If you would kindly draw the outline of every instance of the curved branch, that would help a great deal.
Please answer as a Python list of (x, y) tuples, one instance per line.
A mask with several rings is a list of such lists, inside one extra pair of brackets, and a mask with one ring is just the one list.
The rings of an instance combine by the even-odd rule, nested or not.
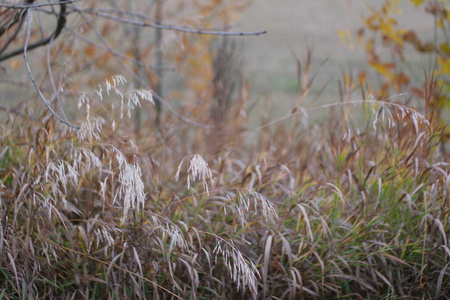
[[(29, 51), (39, 47), (47, 44), (51, 41), (57, 38), (60, 34), (66, 23), (66, 3), (64, 2), (65, 3), (60, 3), (60, 11), (58, 15), (58, 19), (56, 28), (52, 35), (49, 36), (49, 37), (28, 45), (27, 51)], [(0, 61), (3, 61), (20, 54), (24, 53), (25, 47), (21, 47), (8, 53), (4, 55), (0, 56)], [(27, 14), (29, 9), (28, 7), (27, 12)]]
[[(50, 104), (45, 98), (38, 86), (34, 77), (31, 71), (31, 68), (28, 61), (28, 57), (27, 53), (29, 45), (30, 44), (28, 44), (31, 32), (31, 17), (30, 10), (27, 10), (27, 24), (28, 22), (27, 34), (25, 44), (23, 48), (23, 54), (25, 63), (32, 82), (45, 105), (50, 111), (59, 121), (72, 128), (79, 129), (80, 129), (80, 127), (69, 123), (60, 117), (54, 110), (50, 105)], [(53, 34), (50, 38), (51, 42), (53, 38)]]

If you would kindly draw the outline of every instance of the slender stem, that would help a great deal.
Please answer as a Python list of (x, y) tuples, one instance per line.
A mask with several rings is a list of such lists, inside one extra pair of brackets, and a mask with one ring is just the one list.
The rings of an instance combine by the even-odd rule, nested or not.
[(10, 9), (20, 9), (27, 8), (25, 9), (32, 8), (37, 8), (41, 7), (50, 6), (58, 4), (69, 4), (81, 1), (83, 0), (68, 0), (66, 1), (50, 2), (44, 3), (32, 4), (31, 3), (35, 1), (28, 1), (31, 4), (20, 5), (19, 5), (12, 3), (2, 3), (1, 2), (0, 7), (4, 7)]
[[(308, 109), (301, 109), (298, 111), (262, 125), (252, 129), (248, 132), (254, 131), (258, 131), (292, 117), (310, 112), (321, 109), (339, 106), (352, 104), (356, 105), (357, 104), (363, 104), (367, 103), (380, 104), (399, 108), (403, 108), (409, 111), (418, 113), (417, 111), (411, 108), (403, 106), (402, 105), (390, 102), (386, 102), (379, 100), (354, 100), (350, 101), (345, 101), (337, 103), (326, 104)], [(423, 120), (428, 127), (430, 122), (423, 116)], [(400, 94), (396, 96), (401, 96), (405, 94)]]
[[(262, 31), (246, 32), (233, 32), (213, 30), (192, 29), (181, 26), (163, 24), (144, 22), (146, 21), (138, 21), (112, 15), (107, 13), (103, 13), (93, 9), (84, 9), (83, 11), (103, 18), (110, 19), (124, 23), (138, 26), (147, 27), (164, 30), (169, 30), (182, 32), (187, 33), (203, 35), (211, 35), (234, 36), (252, 36), (259, 35), (267, 33), (266, 29)], [(82, 10), (76, 7), (75, 10), (81, 11)]]
[(27, 34), (25, 44), (23, 50), (24, 60), (29, 74), (33, 84), (37, 91), (41, 99), (44, 103), (45, 105), (50, 111), (59, 121), (68, 126), (76, 129), (80, 129), (80, 127), (69, 123), (60, 117), (53, 109), (50, 105), (50, 104), (46, 99), (39, 88), (33, 75), (31, 69), (28, 59), (28, 57), (27, 53), (29, 41), (31, 33), (31, 14), (29, 8), (27, 11)]

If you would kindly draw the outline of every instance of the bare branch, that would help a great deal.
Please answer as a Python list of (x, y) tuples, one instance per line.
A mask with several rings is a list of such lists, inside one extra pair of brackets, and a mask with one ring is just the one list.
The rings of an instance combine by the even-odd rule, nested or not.
[[(158, 21), (160, 26), (162, 22), (159, 19), (149, 16), (145, 14), (132, 11), (118, 9), (118, 8), (114, 9), (104, 8), (96, 8), (94, 9), (98, 12), (108, 13), (112, 13), (116, 14), (120, 16), (124, 16), (124, 15), (133, 17), (152, 22), (157, 23), (158, 23)], [(235, 26), (227, 25), (229, 26), (223, 26), (219, 28), (214, 28), (194, 27), (189, 29), (193, 30), (197, 30), (203, 31), (207, 30), (212, 31), (223, 31), (227, 32)]]
[(22, 27), (23, 23), (23, 18), (22, 18), (24, 11), (20, 11), (22, 12), (16, 14), (9, 24), (5, 24), (0, 30), (0, 36), (1, 36), (13, 26), (16, 21), (14, 20), (18, 15), (18, 25), (15, 31), (9, 39), (8, 39), (0, 50), (0, 53), (3, 53), (7, 48), (10, 44), (12, 42), (15, 40)]
[(204, 30), (188, 28), (180, 26), (163, 24), (159, 24), (151, 23), (143, 21), (138, 21), (112, 15), (107, 13), (103, 13), (91, 8), (83, 9), (76, 8), (75, 6), (70, 6), (78, 11), (82, 11), (100, 17), (117, 21), (124, 23), (143, 27), (147, 27), (157, 29), (177, 31), (187, 33), (203, 35), (211, 35), (234, 36), (252, 36), (259, 35), (267, 33), (267, 30), (252, 32), (233, 32), (210, 30)]
[[(22, 10), (18, 12), (15, 12), (14, 16), (3, 25), (0, 28), (0, 37), (14, 25), (18, 22), (20, 22), (19, 27), (19, 29), (22, 23), (22, 17), (25, 11), (26, 10)], [(24, 8), (30, 5), (35, 1), (33, 0), (26, 0), (25, 5), (22, 5), (23, 7)], [(6, 6), (9, 8), (13, 8), (14, 7)]]
[(23, 53), (24, 59), (28, 72), (33, 83), (40, 97), (44, 103), (45, 105), (56, 118), (61, 122), (70, 127), (77, 129), (81, 128), (80, 127), (69, 123), (60, 117), (53, 109), (50, 105), (50, 104), (46, 99), (39, 88), (31, 71), (31, 67), (30, 67), (27, 54), (28, 46), (29, 41), (31, 33), (31, 15), (30, 10), (27, 10), (27, 34), (25, 44), (23, 48)]
[[(47, 38), (41, 40), (32, 44), (28, 45), (28, 50), (32, 50), (39, 47), (47, 44), (53, 39), (57, 38), (60, 34), (66, 23), (66, 4), (60, 4), (60, 11), (58, 15), (57, 26), (55, 30), (52, 35)], [(18, 55), (24, 52), (26, 48), (22, 47), (12, 51), (4, 55), (0, 56), (0, 61), (6, 60), (10, 58)], [(27, 14), (29, 10), (30, 9), (27, 9)]]
[(83, 0), (70, 0), (55, 2), (49, 2), (45, 3), (31, 4), (35, 1), (33, 0), (27, 0), (28, 3), (31, 3), (29, 4), (25, 4), (19, 5), (12, 3), (0, 3), (0, 7), (3, 7), (13, 9), (22, 9), (35, 8), (49, 6), (61, 4), (69, 4), (82, 1)]

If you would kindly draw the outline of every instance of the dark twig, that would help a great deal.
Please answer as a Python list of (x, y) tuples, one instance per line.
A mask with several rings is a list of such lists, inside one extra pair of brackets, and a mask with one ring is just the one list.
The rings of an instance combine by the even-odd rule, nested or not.
[[(22, 27), (24, 21), (23, 16), (24, 10), (18, 12), (14, 17), (15, 20), (18, 15), (18, 26), (10, 38), (8, 39), (0, 50), (0, 53), (3, 53), (7, 48), (16, 38)], [(10, 29), (12, 25), (16, 23), (17, 21), (11, 19), (11, 23), (7, 24), (4, 25), (0, 30), (0, 36), (2, 36), (6, 31)]]
[[(23, 9), (20, 11), (15, 13), (14, 16), (3, 25), (0, 28), (0, 37), (14, 25), (18, 22), (22, 23), (22, 18), (25, 11), (25, 9)], [(20, 5), (23, 6), (20, 8), (26, 8), (34, 2), (34, 0), (26, 0), (24, 5)], [(0, 6), (5, 7), (11, 8), (15, 8), (8, 5), (7, 6), (3, 6), (1, 3)], [(21, 25), (22, 24), (19, 24), (19, 29)]]
[[(55, 30), (52, 35), (47, 38), (41, 40), (32, 44), (28, 45), (28, 51), (39, 47), (48, 44), (52, 39), (56, 39), (60, 34), (66, 23), (66, 5), (67, 4), (64, 3), (60, 4), (60, 11), (58, 17), (57, 26)], [(25, 51), (24, 47), (23, 47), (12, 51), (4, 55), (0, 56), (0, 61), (6, 60), (10, 58), (18, 55), (24, 52)], [(27, 14), (29, 10), (28, 8), (27, 12)]]
[[(1, 2), (0, 7), (3, 7), (13, 9), (20, 9), (37, 8), (42, 7), (56, 5), (60, 4), (59, 5), (63, 4), (64, 5), (81, 1), (83, 0), (69, 0), (65, 1), (51, 2), (44, 3), (32, 4), (25, 4), (19, 5), (12, 3), (2, 3)], [(29, 3), (35, 2), (34, 1), (34, 0), (28, 0)]]

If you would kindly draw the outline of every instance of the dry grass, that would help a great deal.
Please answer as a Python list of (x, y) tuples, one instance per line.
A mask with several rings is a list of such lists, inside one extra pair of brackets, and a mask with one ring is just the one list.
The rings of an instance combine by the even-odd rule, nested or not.
[[(2, 127), (0, 159), (1, 198), (0, 245), (0, 298), (129, 299), (306, 299), (315, 298), (384, 299), (450, 299), (449, 198), (450, 165), (441, 148), (440, 131), (429, 124), (425, 116), (400, 104), (367, 100), (340, 103), (294, 112), (288, 117), (255, 130), (242, 130), (244, 121), (238, 118), (227, 122), (225, 140), (211, 148), (216, 129), (203, 129), (184, 124), (168, 115), (159, 130), (151, 127), (139, 137), (130, 136), (131, 122), (126, 115), (143, 99), (151, 101), (147, 91), (132, 92), (129, 99), (121, 92), (121, 76), (106, 82), (106, 92), (100, 88), (91, 96), (81, 95), (80, 110), (85, 112), (81, 130), (74, 132), (48, 118), (45, 112), (38, 121), (28, 121), (12, 115)], [(330, 119), (310, 126), (305, 119), (316, 111), (329, 114)], [(364, 117), (363, 127), (352, 121), (352, 115)], [(204, 122), (208, 122), (208, 108), (204, 108)]]
[[(24, 50), (25, 65), (12, 72), (14, 64), (4, 68), (8, 76), (20, 78), (26, 66), (33, 83), (17, 82), (12, 98), (16, 103), (20, 87), (27, 87), (23, 103), (13, 108), (0, 107), (6, 117), (0, 125), (0, 299), (450, 299), (450, 194), (450, 172), (447, 109), (434, 101), (447, 92), (438, 69), (424, 74), (423, 86), (407, 97), (396, 94), (387, 99), (375, 99), (377, 82), (367, 73), (361, 81), (351, 71), (343, 73), (330, 104), (310, 106), (309, 93), (318, 99), (323, 90), (313, 89), (318, 80), (311, 49), (307, 50), (305, 62), (297, 58), (292, 82), (297, 89), (296, 107), (282, 119), (270, 120), (270, 114), (283, 110), (254, 100), (249, 95), (251, 84), (243, 78), (241, 50), (230, 40), (215, 40), (177, 36), (171, 41), (184, 49), (164, 51), (164, 69), (159, 62), (154, 71), (149, 65), (156, 46), (147, 35), (130, 34), (129, 23), (111, 23), (80, 13), (79, 18), (47, 53), (47, 61), (37, 49), (30, 65)], [(254, 56), (265, 68), (274, 63), (289, 72), (283, 62)], [(40, 33), (31, 29), (31, 15), (28, 10), (28, 31), (22, 45)], [(144, 20), (155, 22), (140, 10), (127, 21)], [(152, 121), (154, 99), (165, 108)], [(165, 99), (145, 88), (161, 85)], [(332, 76), (334, 71), (321, 64), (319, 70)], [(173, 61), (176, 72), (160, 77), (173, 66), (168, 61)], [(46, 106), (32, 101), (40, 96)], [(271, 43), (281, 50), (282, 40)], [(122, 71), (131, 78), (112, 75)], [(71, 128), (57, 121), (70, 120)], [(198, 51), (208, 43), (211, 51)], [(218, 11), (209, 18), (220, 20)], [(414, 101), (423, 94), (424, 102)], [(196, 21), (188, 27), (202, 25)], [(353, 100), (359, 91), (361, 99)], [(254, 117), (262, 110), (262, 118)]]

